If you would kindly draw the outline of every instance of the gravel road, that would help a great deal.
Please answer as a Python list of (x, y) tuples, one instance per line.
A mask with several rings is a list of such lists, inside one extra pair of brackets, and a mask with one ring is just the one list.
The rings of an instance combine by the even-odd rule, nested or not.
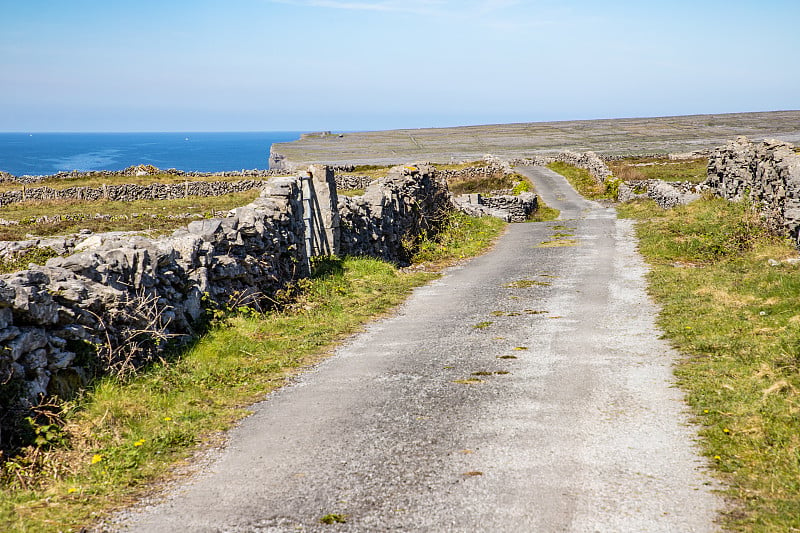
[[(386, 531), (472, 532), (670, 532), (715, 531), (715, 517), (722, 504), (693, 444), (697, 428), (690, 426), (680, 392), (673, 385), (671, 366), (676, 355), (660, 337), (654, 325), (655, 310), (645, 293), (645, 267), (636, 252), (631, 222), (616, 219), (614, 210), (583, 200), (559, 176), (544, 168), (523, 168), (547, 203), (562, 210), (562, 221), (512, 225), (491, 253), (448, 271), (442, 278), (418, 290), (394, 316), (377, 322), (291, 386), (271, 395), (231, 434), (229, 445), (200, 472), (160, 499), (119, 516), (108, 529), (149, 532)], [(347, 522), (325, 525), (319, 519), (335, 513)]]

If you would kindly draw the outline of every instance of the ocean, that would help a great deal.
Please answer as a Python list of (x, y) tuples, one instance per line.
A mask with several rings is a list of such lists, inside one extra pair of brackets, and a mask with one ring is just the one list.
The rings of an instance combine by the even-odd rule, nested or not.
[(203, 132), (195, 133), (165, 132), (161, 133), (0, 133), (0, 170), (16, 175), (49, 175), (62, 171), (121, 170), (132, 165), (149, 164), (162, 169), (176, 168), (180, 170), (207, 172), (230, 171), (246, 169), (268, 169), (270, 144), (297, 140), (302, 132)]

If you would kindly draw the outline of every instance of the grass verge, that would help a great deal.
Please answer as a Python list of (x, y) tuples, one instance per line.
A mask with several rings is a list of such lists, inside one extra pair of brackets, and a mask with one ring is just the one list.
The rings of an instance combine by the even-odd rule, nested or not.
[[(106, 378), (75, 401), (62, 405), (56, 421), (32, 421), (31, 428), (40, 443), (4, 462), (0, 516), (5, 531), (36, 532), (64, 531), (90, 525), (105, 513), (126, 505), (146, 493), (151, 483), (168, 477), (176, 464), (249, 413), (246, 407), (287, 382), (287, 378), (324, 357), (342, 338), (360, 329), (364, 323), (387, 312), (406, 298), (412, 289), (437, 276), (434, 272), (399, 268), (370, 258), (347, 258), (322, 262), (311, 279), (300, 281), (298, 297), (282, 310), (259, 315), (246, 310), (223, 318), (190, 349), (171, 362), (156, 365), (128, 381)], [(472, 219), (457, 214), (434, 243), (423, 243), (417, 258), (442, 263), (484, 251), (505, 227), (493, 218)]]
[(675, 372), (701, 429), (701, 447), (717, 474), (726, 484), (733, 506), (724, 517), (723, 526), (740, 531), (796, 531), (800, 529), (800, 299), (800, 266), (779, 260), (797, 256), (797, 250), (784, 240), (770, 235), (747, 205), (716, 199), (706, 199), (666, 212), (650, 201), (618, 206), (619, 215), (639, 219), (637, 229), (641, 251), (652, 267), (649, 277), (649, 289), (662, 308), (658, 324), (683, 356)]
[(560, 215), (560, 210), (551, 207), (545, 204), (539, 196), (539, 205), (537, 211), (530, 216), (528, 222), (543, 222), (556, 220)]
[(416, 264), (425, 263), (431, 263), (441, 267), (461, 259), (474, 256), (487, 249), (504, 229), (507, 224), (499, 219), (492, 217), (474, 218), (459, 212), (453, 212), (446, 223), (443, 231), (434, 239), (425, 239), (416, 246), (416, 250), (411, 261)]
[(592, 199), (610, 198), (613, 196), (608, 193), (605, 185), (599, 183), (590, 175), (588, 171), (562, 162), (554, 162), (547, 165), (548, 168), (564, 176), (571, 185), (582, 195), (587, 198)]

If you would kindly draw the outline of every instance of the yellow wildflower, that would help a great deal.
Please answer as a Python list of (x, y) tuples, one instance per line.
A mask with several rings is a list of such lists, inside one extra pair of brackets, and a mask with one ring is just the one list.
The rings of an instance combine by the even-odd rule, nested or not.
[(91, 460), (91, 464), (96, 464), (100, 462), (104, 459), (103, 455), (99, 454), (94, 454)]

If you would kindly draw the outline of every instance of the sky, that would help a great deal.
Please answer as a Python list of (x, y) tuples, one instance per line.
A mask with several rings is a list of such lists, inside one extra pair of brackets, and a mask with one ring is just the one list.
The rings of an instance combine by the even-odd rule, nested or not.
[(800, 69), (798, 65), (800, 5), (799, 0), (616, 0), (134, 0), (0, 0), (0, 131), (354, 131), (603, 118), (640, 117), (800, 109)]

